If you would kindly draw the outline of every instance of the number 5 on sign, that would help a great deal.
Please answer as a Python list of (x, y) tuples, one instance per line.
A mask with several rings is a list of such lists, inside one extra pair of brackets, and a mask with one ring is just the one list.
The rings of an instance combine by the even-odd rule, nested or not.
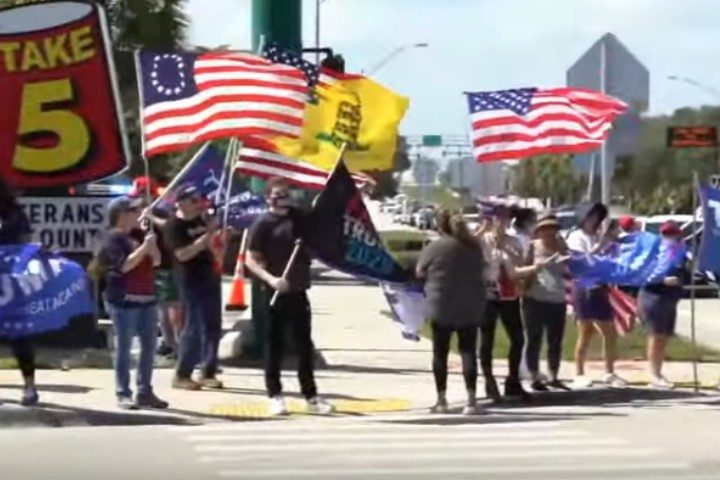
[[(18, 134), (20, 141), (15, 150), (13, 165), (17, 170), (38, 173), (53, 173), (70, 169), (79, 164), (89, 152), (91, 144), (91, 132), (85, 120), (70, 109), (76, 100), (71, 79), (64, 79), (25, 84), (23, 90), (20, 111)], [(26, 145), (32, 138), (49, 134), (55, 137), (55, 146), (39, 148)]]

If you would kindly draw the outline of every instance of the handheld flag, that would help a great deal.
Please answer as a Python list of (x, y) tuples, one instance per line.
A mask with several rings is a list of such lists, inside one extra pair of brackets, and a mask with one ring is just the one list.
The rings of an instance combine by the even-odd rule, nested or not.
[(720, 190), (709, 186), (703, 186), (700, 193), (702, 204), (703, 232), (701, 239), (701, 243), (698, 258), (700, 271), (707, 271), (716, 272), (720, 271)]
[(228, 220), (228, 225), (236, 230), (241, 230), (249, 228), (256, 218), (267, 211), (267, 203), (263, 197), (255, 194), (245, 188), (240, 182), (234, 181), (231, 187), (230, 197), (228, 203), (223, 200), (223, 204), (218, 208), (218, 215), (223, 217), (225, 208), (229, 205)]
[(569, 262), (569, 267), (573, 276), (580, 285), (590, 287), (599, 284), (607, 284), (638, 287), (654, 283), (659, 281), (685, 262), (687, 250), (683, 243), (663, 241), (658, 235), (646, 232), (641, 232), (628, 235), (620, 239), (618, 255), (614, 256), (573, 252)]
[(245, 137), (249, 135), (265, 135), (299, 137), (302, 131), (304, 110), (309, 91), (303, 72), (295, 68), (276, 64), (252, 55), (226, 52), (199, 54), (179, 51), (166, 53), (142, 51), (136, 56), (142, 104), (144, 151), (146, 156), (182, 150), (194, 144), (225, 137)]
[(171, 210), (176, 200), (176, 194), (178, 187), (188, 184), (194, 185), (202, 196), (209, 199), (218, 198), (223, 186), (224, 166), (225, 159), (223, 154), (210, 144), (206, 144), (185, 166), (156, 201), (154, 207), (163, 210)]
[(408, 340), (419, 341), (420, 337), (419, 333), (423, 326), (427, 320), (427, 304), (421, 287), (413, 285), (396, 285), (382, 284), (383, 292), (391, 309), (393, 315), (393, 319), (400, 327), (403, 338)]
[(94, 308), (89, 281), (83, 267), (60, 256), (43, 250), (38, 245), (0, 245), (0, 338), (18, 338), (37, 335), (62, 329), (67, 326), (72, 318), (81, 315), (94, 313)]
[(522, 88), (510, 90), (466, 93), (472, 129), (473, 151), (478, 162), (485, 162), (520, 159), (541, 154), (566, 153), (580, 153), (596, 149), (606, 140), (615, 118), (627, 110), (627, 105), (613, 97), (591, 90), (572, 88), (541, 89), (537, 88)]
[(395, 283), (404, 283), (409, 281), (411, 277), (410, 273), (397, 263), (383, 245), (360, 193), (343, 162), (340, 161), (327, 182), (325, 189), (317, 198), (309, 215), (307, 232), (303, 239), (306, 246), (319, 259), (333, 268), (355, 276), (367, 278), (380, 282)]

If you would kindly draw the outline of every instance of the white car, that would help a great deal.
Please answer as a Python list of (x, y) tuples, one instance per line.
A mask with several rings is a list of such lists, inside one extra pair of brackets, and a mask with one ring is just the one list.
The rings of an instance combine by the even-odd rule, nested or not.
[[(692, 234), (692, 228), (693, 216), (685, 214), (683, 215), (678, 214), (674, 215), (658, 215), (637, 219), (641, 226), (641, 230), (652, 233), (659, 234), (661, 225), (668, 221), (673, 221), (679, 225), (686, 237)], [(698, 220), (696, 226), (696, 230), (702, 226), (702, 222)]]

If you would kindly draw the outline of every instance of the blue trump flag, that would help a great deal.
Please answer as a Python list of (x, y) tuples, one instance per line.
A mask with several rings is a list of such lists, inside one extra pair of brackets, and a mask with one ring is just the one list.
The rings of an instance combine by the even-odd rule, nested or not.
[(392, 312), (393, 320), (400, 326), (402, 337), (408, 340), (420, 341), (420, 331), (426, 322), (428, 317), (426, 300), (421, 286), (412, 284), (403, 285), (395, 284), (382, 284), (382, 288)]
[(703, 222), (703, 231), (698, 259), (700, 271), (707, 271), (716, 272), (720, 271), (720, 190), (709, 186), (703, 186), (700, 193), (702, 202)]
[(220, 206), (218, 210), (218, 216), (223, 217), (225, 208), (229, 208), (228, 217), (228, 226), (238, 230), (249, 228), (256, 218), (267, 211), (267, 203), (263, 197), (252, 193), (243, 186), (242, 183), (236, 180), (232, 183), (229, 202), (225, 202), (224, 198), (220, 197)]
[(181, 171), (173, 181), (170, 186), (156, 202), (155, 207), (164, 210), (170, 211), (176, 201), (176, 194), (178, 187), (188, 184), (194, 185), (202, 196), (215, 202), (222, 191), (223, 181), (225, 177), (224, 173), (225, 159), (223, 154), (209, 144), (205, 144)]
[(645, 232), (641, 232), (625, 236), (619, 242), (616, 255), (598, 254), (589, 254), (572, 251), (569, 266), (572, 275), (581, 286), (588, 287), (600, 284), (606, 284), (639, 287), (660, 281), (685, 262), (687, 253), (686, 247), (681, 243), (662, 240), (658, 235)]
[(308, 220), (308, 227), (303, 239), (305, 244), (313, 255), (331, 267), (349, 274), (379, 282), (394, 283), (405, 283), (411, 280), (410, 272), (397, 263), (384, 246), (371, 219), (360, 192), (342, 160), (336, 167), (327, 182), (325, 188), (316, 199)]
[(9, 339), (31, 336), (58, 330), (66, 327), (72, 318), (81, 315), (95, 313), (94, 303), (90, 291), (90, 284), (83, 267), (60, 256), (43, 250), (36, 244), (0, 246), (0, 337)]

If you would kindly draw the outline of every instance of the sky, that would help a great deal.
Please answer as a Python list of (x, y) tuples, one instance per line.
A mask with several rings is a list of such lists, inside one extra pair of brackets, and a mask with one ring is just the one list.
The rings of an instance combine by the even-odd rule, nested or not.
[[(720, 0), (323, 0), (320, 9), (321, 46), (331, 47), (346, 58), (346, 70), (352, 72), (367, 71), (401, 46), (427, 42), (427, 48), (407, 48), (371, 77), (410, 99), (410, 109), (401, 126), (402, 133), (409, 135), (465, 135), (468, 129), (467, 108), (462, 92), (531, 86), (554, 87), (565, 85), (565, 71), (605, 33), (612, 32), (650, 71), (650, 114), (670, 113), (678, 107), (720, 103), (720, 27)], [(208, 46), (231, 45), (240, 49), (251, 49), (251, 0), (188, 0), (188, 10), (191, 20), (190, 42), (196, 45)], [(316, 0), (303, 0), (303, 43), (307, 48), (315, 45)], [(681, 82), (667, 80), (668, 75), (682, 76), (703, 84), (715, 94)]]

